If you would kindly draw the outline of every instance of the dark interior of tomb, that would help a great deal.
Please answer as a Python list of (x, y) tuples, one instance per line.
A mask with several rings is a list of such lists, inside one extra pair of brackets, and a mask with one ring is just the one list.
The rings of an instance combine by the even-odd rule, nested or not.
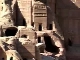
[(72, 46), (72, 42), (68, 37), (68, 45), (71, 46)]
[(42, 31), (42, 24), (39, 24), (39, 31)]
[(17, 28), (11, 27), (9, 28), (7, 28), (5, 32), (5, 36), (15, 36), (18, 30)]
[(28, 60), (25, 58), (23, 58), (23, 60)]
[(44, 36), (44, 38), (46, 46), (45, 50), (49, 52), (56, 53), (60, 52), (59, 51), (58, 47), (52, 44), (50, 36)]
[(38, 37), (38, 43), (41, 43), (41, 37)]
[(5, 60), (3, 57), (2, 60)]
[(26, 22), (24, 18), (23, 19), (23, 26), (26, 26)]
[(53, 28), (52, 24), (49, 24), (49, 30), (52, 30), (53, 29), (52, 26)]
[(27, 38), (27, 35), (22, 35), (21, 38)]
[(34, 26), (34, 21), (32, 24), (33, 28)]

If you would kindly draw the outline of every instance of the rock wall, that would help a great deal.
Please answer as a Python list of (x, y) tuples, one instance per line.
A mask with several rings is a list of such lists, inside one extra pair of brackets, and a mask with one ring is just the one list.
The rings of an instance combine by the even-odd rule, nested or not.
[(80, 39), (79, 41), (80, 37), (80, 34), (79, 29), (80, 31), (79, 25), (80, 27), (79, 23), (80, 25), (80, 16), (79, 18), (80, 14), (80, 8), (79, 10), (80, 6), (80, 3), (79, 5), (80, 1), (78, 0), (59, 0), (61, 1), (57, 0), (56, 3), (56, 15), (58, 19), (59, 22), (64, 34), (65, 37), (68, 41), (70, 39), (71, 40), (73, 44), (80, 44)]

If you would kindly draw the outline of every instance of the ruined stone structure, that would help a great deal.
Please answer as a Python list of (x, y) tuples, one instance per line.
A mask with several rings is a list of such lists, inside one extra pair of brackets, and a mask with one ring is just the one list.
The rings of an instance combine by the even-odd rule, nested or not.
[[(80, 53), (79, 48), (80, 44), (79, 39), (79, 18), (80, 20), (79, 13), (79, 6), (80, 8), (79, 0), (0, 0), (0, 60), (76, 60), (74, 59), (80, 60), (80, 56), (79, 58)], [(43, 57), (45, 56), (46, 58)]]

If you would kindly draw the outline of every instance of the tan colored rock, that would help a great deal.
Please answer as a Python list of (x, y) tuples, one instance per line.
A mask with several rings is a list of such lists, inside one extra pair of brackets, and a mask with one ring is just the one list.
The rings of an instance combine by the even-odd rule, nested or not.
[(9, 0), (2, 0), (1, 3), (2, 1), (1, 5), (2, 3), (2, 8), (0, 16), (0, 25), (10, 25), (8, 24), (13, 25), (14, 25), (12, 17), (12, 13), (11, 2), (13, 1)]
[(16, 38), (12, 37), (7, 41), (6, 42), (2, 40), (1, 42), (0, 40), (0, 45), (1, 47), (4, 51), (7, 57), (7, 60), (9, 60), (12, 56), (13, 60), (22, 60), (22, 59), (19, 53), (17, 52), (16, 47), (15, 39)]
[(6, 50), (7, 60), (11, 60), (10, 59), (12, 56), (13, 60), (23, 60), (20, 55), (16, 50), (8, 50), (7, 52)]

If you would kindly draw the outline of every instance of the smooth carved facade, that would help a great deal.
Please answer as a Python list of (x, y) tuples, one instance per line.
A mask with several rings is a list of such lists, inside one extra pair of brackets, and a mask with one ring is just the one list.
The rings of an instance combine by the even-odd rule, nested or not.
[[(79, 50), (79, 36), (78, 32), (79, 20), (78, 14), (77, 16), (73, 16), (78, 13), (79, 12), (75, 13), (74, 12), (79, 11), (78, 6), (79, 8), (79, 4), (76, 2), (80, 2), (77, 0), (76, 1), (70, 0), (59, 0), (61, 1), (55, 0), (57, 1), (53, 0), (0, 0), (0, 60), (45, 60), (47, 59), (43, 57), (45, 56), (50, 58), (48, 59), (55, 60), (59, 59), (64, 60), (71, 60), (69, 59), (75, 60), (77, 57), (77, 60), (79, 60), (79, 54), (78, 54), (80, 51), (77, 51), (77, 54), (73, 54), (74, 50), (76, 52), (75, 48)], [(78, 19), (78, 20), (73, 22), (73, 19)], [(78, 7), (74, 6), (75, 3)], [(53, 56), (54, 57), (49, 57), (49, 56)], [(67, 4), (68, 2), (69, 4), (69, 5)], [(73, 15), (71, 14), (73, 13)], [(74, 28), (73, 26), (74, 24)]]

